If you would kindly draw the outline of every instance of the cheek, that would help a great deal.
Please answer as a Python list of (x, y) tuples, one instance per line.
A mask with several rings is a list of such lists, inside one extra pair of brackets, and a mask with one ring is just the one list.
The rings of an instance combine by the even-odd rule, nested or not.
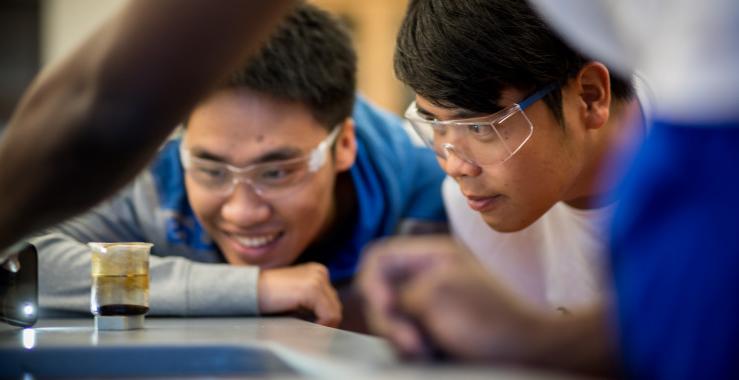
[(502, 232), (513, 232), (518, 231), (528, 226), (541, 216), (551, 205), (546, 187), (538, 173), (529, 169), (523, 162), (513, 164), (509, 161), (504, 167), (497, 168), (495, 172), (488, 175), (494, 176), (495, 186), (487, 186), (489, 190), (501, 193), (504, 197), (504, 202), (500, 204), (500, 207), (487, 212), (483, 212), (481, 216), (486, 223), (495, 230)]
[(330, 213), (331, 206), (333, 199), (333, 181), (329, 178), (323, 177), (315, 178), (307, 183), (294, 194), (285, 198), (278, 202), (274, 202), (274, 208), (281, 218), (291, 224), (294, 232), (299, 235), (301, 240), (312, 241), (324, 226)]
[(447, 172), (446, 167), (446, 161), (447, 160), (443, 159), (437, 155), (436, 157), (437, 161), (437, 162), (442, 170), (446, 173)]
[(200, 190), (195, 186), (192, 186), (188, 179), (186, 182), (186, 186), (188, 199), (195, 214), (201, 222), (206, 226), (214, 223), (215, 220), (218, 216), (221, 205), (220, 201), (211, 196), (207, 192)]
[(553, 149), (545, 149), (541, 146), (532, 146), (533, 149), (523, 153), (518, 161), (514, 162), (507, 174), (507, 190), (509, 195), (525, 213), (537, 218), (557, 202), (561, 198), (566, 179), (565, 172), (560, 164), (560, 154)]

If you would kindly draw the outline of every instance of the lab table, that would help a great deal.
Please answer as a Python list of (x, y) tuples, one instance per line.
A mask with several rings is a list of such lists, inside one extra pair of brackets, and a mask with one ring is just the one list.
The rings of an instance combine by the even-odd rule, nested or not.
[(553, 379), (559, 376), (512, 368), (463, 366), (459, 364), (408, 363), (400, 360), (386, 341), (376, 337), (325, 327), (293, 318), (260, 317), (242, 318), (146, 318), (145, 329), (122, 331), (96, 331), (91, 318), (43, 319), (32, 328), (3, 328), (0, 332), (0, 379), (89, 378), (250, 378), (289, 379), (313, 378), (324, 379), (468, 379)]

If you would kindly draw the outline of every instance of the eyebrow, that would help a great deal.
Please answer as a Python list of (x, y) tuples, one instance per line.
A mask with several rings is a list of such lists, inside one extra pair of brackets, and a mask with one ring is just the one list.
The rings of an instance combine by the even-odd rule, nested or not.
[[(282, 147), (280, 148), (274, 149), (263, 154), (250, 161), (247, 165), (257, 164), (292, 159), (300, 156), (304, 153), (300, 149), (293, 147)], [(192, 155), (199, 158), (211, 160), (229, 164), (227, 159), (220, 155), (211, 152), (202, 148), (196, 147), (191, 149)]]
[[(465, 119), (478, 117), (485, 116), (497, 112), (501, 109), (500, 107), (489, 113), (482, 113), (459, 108), (453, 109), (451, 115), (451, 120), (458, 119)], [(418, 105), (416, 105), (417, 110), (419, 114), (430, 119), (439, 119), (433, 113), (429, 111)]]

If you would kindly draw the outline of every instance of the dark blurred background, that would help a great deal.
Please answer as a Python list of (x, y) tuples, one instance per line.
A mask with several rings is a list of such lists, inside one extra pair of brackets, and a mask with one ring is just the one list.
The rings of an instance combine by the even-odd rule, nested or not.
[(0, 130), (6, 125), (13, 109), (25, 87), (29, 84), (40, 66), (40, 0), (1, 0), (0, 5)]

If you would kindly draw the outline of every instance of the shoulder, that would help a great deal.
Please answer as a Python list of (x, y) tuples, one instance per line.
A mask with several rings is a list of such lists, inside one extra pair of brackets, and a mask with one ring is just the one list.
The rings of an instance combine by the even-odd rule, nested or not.
[(358, 141), (370, 151), (392, 155), (407, 155), (426, 151), (422, 144), (417, 144), (413, 138), (410, 128), (406, 126), (406, 122), (398, 116), (375, 105), (360, 95), (358, 95), (355, 104), (352, 116), (355, 124), (355, 128)]
[(182, 207), (182, 203), (186, 196), (183, 170), (180, 162), (179, 151), (181, 140), (180, 138), (174, 138), (167, 141), (162, 147), (149, 168), (156, 192), (163, 208), (172, 209), (178, 209)]
[(412, 131), (401, 118), (372, 104), (360, 95), (358, 95), (355, 104), (353, 115), (358, 147), (359, 145), (358, 160), (370, 160), (376, 166), (389, 168), (397, 174), (399, 170), (411, 171), (420, 170), (438, 177), (441, 171), (436, 162), (435, 156), (431, 150), (413, 140)]
[(355, 101), (352, 116), (355, 122), (359, 126), (374, 126), (383, 130), (391, 129), (400, 127), (402, 124), (402, 119), (396, 115), (380, 108), (372, 103), (361, 95), (358, 94)]
[(357, 95), (352, 115), (358, 140), (372, 149), (377, 149), (385, 146), (389, 143), (394, 144), (402, 143), (402, 139), (398, 135), (402, 130), (402, 120), (397, 116), (376, 106), (360, 95)]

